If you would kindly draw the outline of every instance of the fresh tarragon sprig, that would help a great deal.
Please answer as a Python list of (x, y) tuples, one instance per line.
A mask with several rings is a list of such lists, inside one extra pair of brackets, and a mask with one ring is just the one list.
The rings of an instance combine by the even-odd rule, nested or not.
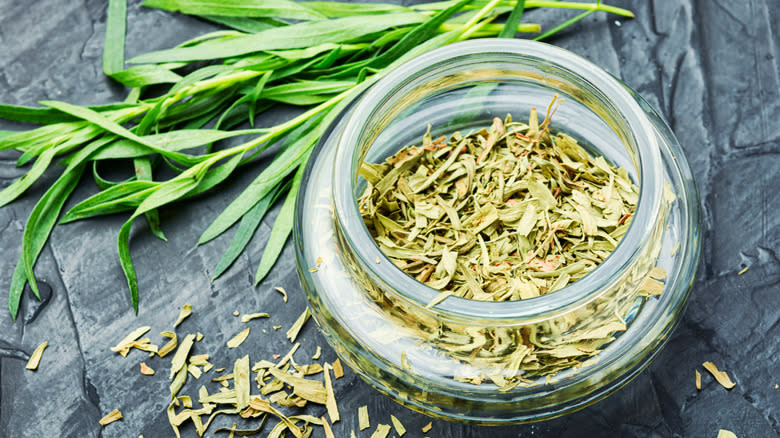
[[(43, 109), (0, 104), (0, 118), (43, 125), (25, 132), (0, 131), (0, 150), (15, 149), (21, 152), (17, 165), (34, 162), (26, 174), (0, 192), (0, 207), (18, 198), (55, 163), (64, 164), (64, 170), (33, 207), (23, 232), (22, 253), (13, 274), (9, 295), (9, 311), (15, 319), (25, 285), (29, 283), (34, 294), (39, 295), (33, 267), (55, 225), (96, 216), (131, 211), (131, 216), (120, 230), (117, 244), (120, 261), (128, 282), (133, 309), (138, 310), (138, 287), (129, 249), (129, 233), (134, 219), (145, 215), (153, 233), (165, 240), (156, 211), (159, 207), (203, 193), (229, 178), (238, 167), (250, 163), (262, 151), (278, 146), (277, 156), (201, 235), (198, 244), (207, 243), (240, 221), (232, 243), (215, 268), (214, 277), (221, 275), (245, 248), (268, 209), (287, 192), (256, 273), (256, 284), (269, 272), (292, 229), (294, 206), (304, 167), (313, 147), (328, 125), (351, 100), (397, 64), (432, 49), (464, 39), (541, 32), (539, 24), (519, 23), (525, 8), (579, 9), (584, 12), (534, 37), (542, 40), (598, 10), (632, 18), (632, 12), (596, 2), (450, 0), (407, 7), (389, 4), (363, 4), (326, 1), (252, 0), (146, 0), (145, 6), (195, 15), (231, 28), (207, 34), (166, 50), (147, 53), (131, 59), (125, 69), (124, 52), (126, 0), (109, 0), (103, 63), (104, 73), (130, 88), (126, 102), (88, 107), (43, 100)], [(288, 121), (266, 129), (232, 129), (255, 117), (278, 102), (311, 108)], [(123, 182), (110, 182), (100, 176), (98, 163), (110, 159), (132, 160), (136, 176)], [(89, 171), (101, 191), (75, 205), (60, 218), (64, 204), (85, 173)], [(250, 141), (214, 151), (213, 143), (239, 136), (255, 136)], [(178, 173), (169, 180), (155, 180), (154, 169), (160, 162)], [(148, 87), (170, 86), (162, 95), (146, 97)], [(500, 15), (510, 13), (506, 24), (492, 23)]]

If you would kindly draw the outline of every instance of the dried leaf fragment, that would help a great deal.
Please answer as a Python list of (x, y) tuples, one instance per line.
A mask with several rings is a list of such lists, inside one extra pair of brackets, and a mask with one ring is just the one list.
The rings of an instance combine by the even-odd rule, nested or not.
[(126, 357), (132, 347), (133, 342), (137, 340), (144, 334), (152, 328), (149, 326), (143, 326), (133, 331), (120, 341), (118, 342), (116, 346), (110, 348), (111, 351), (120, 353), (124, 357)]
[(402, 437), (406, 432), (405, 428), (399, 420), (393, 415), (391, 415), (391, 419), (394, 428), (398, 437)]
[(312, 360), (317, 360), (320, 358), (322, 350), (320, 346), (317, 346), (315, 353), (312, 357)]
[(337, 358), (332, 364), (333, 374), (334, 372), (334, 378), (338, 379), (342, 377), (343, 377), (344, 374), (342, 365), (340, 361), (341, 360)]
[(155, 371), (144, 362), (140, 362), (140, 373), (143, 375), (154, 375)]
[(193, 345), (195, 336), (192, 334), (188, 334), (183, 341), (179, 346), (172, 360), (171, 364), (170, 377), (168, 378), (173, 378), (175, 374), (185, 367), (186, 361), (190, 351)]
[(192, 314), (192, 309), (193, 309), (191, 304), (184, 304), (180, 310), (179, 316), (174, 324), (174, 328), (178, 327), (184, 320)]
[(329, 423), (325, 420), (324, 416), (322, 417), (321, 418), (322, 424), (326, 438), (335, 438), (335, 437)]
[(422, 427), (421, 429), (423, 433), (426, 433), (432, 429), (432, 422), (429, 422), (429, 423)]
[(288, 300), (288, 297), (286, 292), (284, 288), (280, 287), (275, 287), (274, 289), (280, 293), (283, 297), (283, 300), (286, 304)]
[(286, 333), (287, 338), (292, 342), (294, 342), (303, 326), (307, 322), (311, 315), (308, 306), (301, 315), (297, 319), (291, 327)]
[(105, 426), (109, 424), (118, 420), (122, 419), (122, 413), (117, 409), (115, 409), (115, 410), (106, 415), (98, 421), (101, 426)]
[(738, 438), (736, 434), (729, 430), (724, 429), (720, 429), (718, 433), (717, 438)]
[(326, 363), (324, 367), (324, 376), (326, 392), (327, 393), (326, 406), (331, 423), (339, 422), (340, 417), (337, 405), (330, 375), (331, 368), (330, 364)]
[(739, 271), (737, 275), (742, 275), (748, 271), (749, 270), (749, 266), (745, 266), (744, 268)]
[(48, 341), (46, 341), (37, 346), (32, 354), (26, 365), (26, 369), (31, 370), (36, 370), (40, 362), (43, 353), (45, 349), (48, 345)]
[(234, 337), (227, 341), (227, 347), (232, 349), (237, 347), (243, 343), (249, 335), (250, 329), (248, 326), (247, 328), (238, 333)]
[(372, 434), (370, 438), (386, 438), (389, 434), (391, 430), (391, 426), (389, 425), (383, 424), (379, 424), (376, 429)]
[(165, 331), (161, 332), (161, 336), (166, 337), (171, 340), (158, 350), (158, 357), (164, 357), (176, 348), (178, 343), (177, 340), (177, 336), (175, 332), (171, 331)]
[(358, 412), (359, 428), (361, 431), (366, 429), (370, 427), (369, 415), (367, 406), (362, 406), (358, 408)]
[(246, 323), (254, 319), (261, 318), (267, 318), (271, 316), (267, 313), (253, 313), (251, 314), (245, 314), (241, 316), (241, 321), (242, 323)]
[(695, 385), (697, 390), (701, 390), (701, 373), (697, 370), (695, 370)]
[(235, 361), (234, 366), (233, 378), (236, 395), (236, 407), (239, 409), (245, 409), (249, 404), (250, 392), (251, 388), (250, 383), (249, 355), (246, 355)]
[(727, 389), (732, 389), (736, 384), (731, 380), (726, 372), (718, 370), (717, 366), (713, 362), (707, 361), (701, 365), (708, 371), (709, 371), (720, 385)]

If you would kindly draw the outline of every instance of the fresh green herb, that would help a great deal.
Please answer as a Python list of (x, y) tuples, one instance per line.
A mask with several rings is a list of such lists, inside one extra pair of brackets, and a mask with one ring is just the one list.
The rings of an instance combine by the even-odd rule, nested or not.
[[(0, 104), (0, 118), (45, 125), (39, 128), (21, 132), (0, 132), (0, 150), (13, 149), (20, 151), (19, 166), (34, 160), (27, 174), (0, 192), (0, 205), (12, 202), (58, 161), (68, 165), (35, 206), (25, 226), (20, 260), (13, 274), (8, 302), (11, 315), (16, 318), (24, 285), (29, 283), (35, 295), (39, 295), (33, 267), (64, 206), (87, 166), (92, 165), (93, 177), (102, 191), (78, 203), (62, 217), (61, 222), (130, 211), (130, 218), (120, 229), (117, 248), (134, 309), (138, 309), (138, 286), (129, 248), (130, 229), (135, 218), (145, 216), (153, 233), (164, 240), (156, 209), (206, 192), (232, 176), (238, 167), (250, 164), (263, 151), (279, 145), (277, 158), (206, 229), (197, 243), (204, 245), (240, 221), (234, 240), (214, 269), (214, 279), (225, 272), (244, 249), (265, 214), (287, 185), (291, 184), (256, 273), (257, 283), (267, 275), (290, 233), (294, 207), (302, 172), (314, 145), (330, 123), (349, 102), (396, 65), (435, 48), (463, 39), (539, 31), (538, 23), (519, 23), (524, 8), (578, 9), (589, 13), (600, 11), (631, 17), (632, 12), (596, 2), (450, 0), (407, 7), (383, 4), (348, 4), (328, 1), (296, 2), (287, 0), (257, 1), (146, 0), (144, 6), (195, 15), (236, 29), (207, 33), (170, 49), (148, 53), (129, 60), (134, 65), (125, 69), (124, 44), (127, 5), (125, 0), (109, 0), (103, 64), (104, 73), (131, 88), (126, 102), (85, 108), (54, 101), (41, 102), (49, 108), (31, 108)], [(255, 117), (278, 102), (310, 107), (305, 113), (279, 125), (254, 131), (228, 131), (245, 122), (253, 124)], [(124, 159), (133, 164), (134, 178), (118, 183), (107, 182), (97, 172), (98, 164), (108, 159)], [(213, 142), (241, 134), (258, 136), (234, 147), (214, 148)], [(165, 163), (179, 173), (169, 180), (156, 180), (155, 163)], [(491, 23), (498, 15), (512, 11), (506, 26)], [(169, 87), (161, 95), (146, 93), (150, 85)], [(552, 29), (556, 31), (574, 22), (570, 20)]]

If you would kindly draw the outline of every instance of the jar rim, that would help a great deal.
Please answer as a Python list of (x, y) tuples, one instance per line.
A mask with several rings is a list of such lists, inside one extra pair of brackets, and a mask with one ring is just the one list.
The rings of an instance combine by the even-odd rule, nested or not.
[[(625, 87), (611, 75), (591, 62), (569, 51), (543, 43), (525, 40), (491, 38), (456, 43), (437, 49), (403, 64), (376, 83), (355, 106), (338, 141), (333, 174), (333, 199), (336, 218), (339, 224), (363, 222), (354, 193), (354, 186), (359, 165), (362, 131), (386, 95), (395, 91), (411, 77), (448, 61), (492, 53), (508, 54), (538, 60), (563, 70), (602, 93), (618, 112), (624, 121), (636, 151), (639, 182), (639, 194), (636, 212), (626, 233), (611, 254), (587, 275), (558, 291), (530, 299), (498, 302), (475, 300), (451, 296), (429, 310), (441, 317), (453, 319), (488, 319), (496, 323), (515, 321), (519, 319), (538, 319), (583, 305), (607, 290), (631, 267), (631, 262), (650, 238), (661, 207), (663, 186), (649, 182), (662, 181), (662, 163), (659, 146), (651, 124), (644, 111)], [(415, 280), (392, 263), (381, 251), (366, 226), (345, 229), (343, 236), (354, 250), (354, 254), (368, 274), (405, 298), (424, 306), (441, 292)], [(385, 263), (371, 263), (377, 257)], [(634, 242), (632, 247), (623, 242)]]

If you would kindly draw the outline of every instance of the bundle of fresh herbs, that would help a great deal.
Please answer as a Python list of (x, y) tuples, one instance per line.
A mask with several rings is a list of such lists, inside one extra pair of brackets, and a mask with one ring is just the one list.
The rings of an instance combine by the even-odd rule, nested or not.
[[(581, 13), (534, 37), (544, 39), (599, 10), (631, 18), (632, 12), (603, 4), (558, 1), (450, 0), (406, 7), (389, 4), (366, 4), (323, 1), (295, 2), (287, 0), (145, 0), (145, 6), (190, 14), (224, 25), (229, 29), (206, 34), (170, 49), (148, 53), (129, 60), (130, 67), (125, 69), (124, 44), (127, 0), (109, 0), (103, 62), (103, 72), (130, 89), (125, 102), (86, 108), (56, 101), (42, 101), (43, 109), (0, 104), (0, 118), (43, 125), (36, 129), (20, 132), (0, 131), (0, 150), (15, 149), (22, 153), (16, 165), (32, 164), (27, 174), (0, 191), (0, 207), (20, 197), (50, 167), (58, 163), (65, 166), (58, 179), (44, 193), (31, 212), (24, 230), (21, 256), (13, 275), (8, 301), (11, 314), (15, 319), (26, 283), (39, 295), (33, 267), (55, 224), (122, 212), (133, 212), (118, 233), (118, 255), (130, 289), (132, 305), (137, 312), (138, 288), (129, 249), (130, 230), (134, 219), (144, 215), (153, 234), (165, 240), (156, 209), (212, 189), (270, 147), (279, 147), (276, 157), (201, 235), (198, 244), (209, 242), (240, 221), (233, 241), (214, 269), (214, 278), (222, 274), (244, 249), (265, 214), (279, 197), (286, 196), (257, 270), (255, 281), (260, 282), (271, 268), (290, 233), (295, 202), (304, 167), (319, 136), (349, 102), (397, 64), (438, 47), (460, 40), (490, 36), (513, 37), (516, 32), (539, 33), (540, 25), (519, 22), (525, 8), (581, 9)], [(278, 102), (310, 108), (298, 116), (271, 128), (232, 130), (247, 121), (251, 126), (258, 115)], [(100, 161), (122, 158), (133, 164), (135, 177), (118, 183), (103, 180), (97, 171)], [(85, 172), (91, 171), (100, 192), (83, 200), (60, 217), (61, 210)], [(256, 136), (243, 144), (220, 149), (211, 147), (217, 141), (244, 135)], [(162, 163), (176, 170), (176, 177), (160, 180), (154, 168)], [(509, 13), (505, 24), (492, 23), (496, 18)], [(163, 94), (151, 94), (163, 86)]]

